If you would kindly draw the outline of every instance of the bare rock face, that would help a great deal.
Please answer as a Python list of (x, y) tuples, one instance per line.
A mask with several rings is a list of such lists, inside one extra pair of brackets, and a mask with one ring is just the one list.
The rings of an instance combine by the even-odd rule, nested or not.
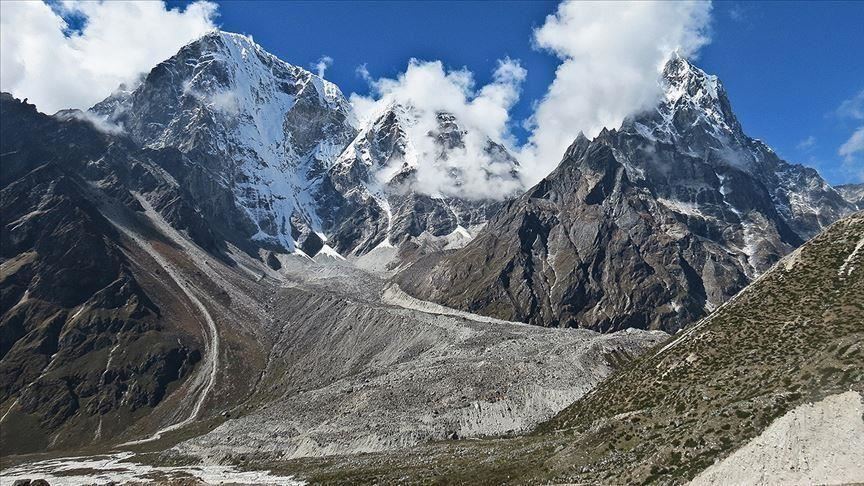
[[(79, 120), (60, 120), (37, 113), (34, 107), (2, 94), (2, 183), (0, 205), (2, 229), (0, 263), (0, 402), (3, 406), (1, 445), (4, 453), (42, 452), (49, 448), (78, 447), (116, 434), (161, 403), (173, 388), (185, 380), (202, 356), (194, 335), (180, 326), (180, 315), (154, 302), (153, 296), (132, 270), (135, 265), (148, 265), (129, 252), (118, 232), (100, 213), (99, 205), (108, 203), (132, 214), (137, 208), (125, 182), (146, 187), (154, 167), (145, 154)], [(179, 225), (197, 224), (182, 212), (188, 209), (167, 186), (158, 195), (172, 200), (163, 205)], [(113, 170), (122, 153), (122, 170)]]
[(620, 130), (605, 130), (591, 142), (581, 135), (570, 147), (558, 168), (523, 196), (508, 204), (468, 246), (450, 254), (428, 257), (401, 274), (400, 281), (407, 292), (451, 306), (493, 316), (547, 326), (584, 327), (608, 332), (630, 327), (676, 331), (728, 300), (750, 281), (827, 224), (855, 209), (811, 169), (783, 162), (767, 146), (744, 135), (720, 82), (678, 56), (668, 62), (663, 75), (664, 98), (655, 110), (626, 120)]

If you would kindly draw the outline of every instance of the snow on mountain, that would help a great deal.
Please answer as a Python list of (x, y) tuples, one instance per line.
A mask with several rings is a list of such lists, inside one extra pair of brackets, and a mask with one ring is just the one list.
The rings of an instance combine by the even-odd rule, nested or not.
[(860, 183), (856, 184), (847, 184), (834, 187), (846, 200), (855, 205), (860, 209), (864, 209), (864, 183)]
[[(460, 231), (458, 241), (470, 240), (500, 206), (500, 200), (521, 192), (517, 162), (505, 147), (482, 134), (465, 128), (453, 114), (444, 112), (425, 113), (408, 103), (389, 102), (359, 128), (351, 107), (337, 87), (306, 70), (279, 60), (245, 36), (214, 31), (182, 48), (176, 55), (155, 67), (133, 91), (123, 88), (91, 110), (124, 129), (133, 139), (150, 148), (176, 148), (197, 166), (188, 184), (201, 212), (223, 233), (278, 251), (316, 253), (326, 244), (341, 255), (362, 255), (380, 246), (398, 246), (423, 235), (427, 244)], [(789, 250), (853, 208), (813, 170), (781, 161), (764, 143), (745, 136), (719, 80), (676, 55), (666, 64), (661, 81), (665, 94), (655, 110), (627, 119), (620, 130), (626, 145), (615, 149), (631, 180), (641, 181), (672, 209), (686, 207), (688, 218), (696, 212), (737, 228), (730, 237), (755, 275)]]
[(716, 141), (722, 143), (729, 139), (736, 139), (741, 133), (740, 126), (733, 112), (721, 83), (716, 76), (707, 74), (676, 53), (672, 57), (665, 65), (660, 82), (664, 92), (661, 103), (656, 108), (657, 114), (652, 123), (637, 123), (640, 131), (647, 136), (671, 143), (682, 140), (699, 129), (707, 130)]
[[(329, 173), (334, 187), (349, 199), (347, 211), (355, 215), (347, 218), (350, 225), (335, 232), (336, 246), (342, 251), (360, 256), (381, 245), (388, 247), (422, 235), (425, 242), (440, 241), (445, 247), (455, 238), (461, 242), (470, 239), (500, 205), (500, 198), (477, 190), (478, 185), (502, 188), (514, 197), (521, 188), (518, 176), (518, 162), (503, 146), (482, 135), (464, 130), (455, 116), (445, 112), (434, 113), (434, 128), (427, 130), (420, 120), (421, 113), (414, 106), (391, 102), (375, 113), (338, 158)], [(477, 143), (477, 137), (482, 145), (481, 151), (467, 149), (468, 144)], [(464, 165), (461, 159), (469, 154), (480, 159)]]
[[(503, 146), (478, 133), (465, 130), (451, 113), (421, 113), (413, 106), (393, 103), (384, 107), (358, 131), (354, 111), (337, 87), (308, 71), (277, 59), (245, 36), (217, 31), (206, 35), (182, 48), (177, 54), (154, 68), (133, 91), (124, 87), (90, 110), (124, 129), (136, 141), (150, 148), (175, 147), (200, 166), (190, 190), (200, 203), (201, 211), (235, 239), (280, 251), (303, 252), (312, 256), (327, 245), (341, 254), (361, 255), (382, 244), (397, 244), (426, 233), (433, 238), (449, 235), (458, 229), (473, 231), (486, 221), (504, 193), (514, 196), (521, 187), (517, 175), (518, 163)], [(434, 117), (431, 130), (419, 123), (421, 115)], [(482, 187), (493, 187), (496, 194), (483, 193)]]
[[(708, 193), (719, 193), (722, 210), (729, 212), (753, 237), (765, 239), (766, 226), (760, 222), (761, 216), (777, 221), (775, 237), (794, 246), (815, 235), (824, 227), (854, 209), (813, 169), (783, 161), (767, 144), (746, 135), (733, 111), (727, 94), (721, 82), (716, 76), (708, 74), (675, 53), (664, 67), (661, 79), (664, 96), (655, 110), (632, 117), (624, 122), (620, 132), (634, 137), (631, 142), (636, 157), (622, 157), (633, 178), (644, 179), (655, 190), (680, 203), (700, 206), (717, 203)], [(671, 168), (679, 164), (669, 162), (667, 151), (681, 159), (688, 158), (687, 169), (676, 177), (690, 180), (687, 185), (670, 184)], [(758, 202), (756, 194), (767, 192), (767, 200)], [(757, 272), (767, 267), (763, 264), (752, 264)], [(752, 191), (741, 184), (758, 186)], [(729, 220), (725, 214), (719, 214), (718, 219)], [(647, 141), (650, 151), (641, 150)]]
[[(350, 105), (335, 85), (306, 70), (279, 60), (245, 36), (217, 31), (208, 34), (182, 48), (176, 55), (155, 67), (134, 91), (117, 93), (91, 110), (124, 127), (133, 138), (151, 148), (175, 147), (183, 152), (196, 155), (212, 185), (227, 193), (248, 224), (244, 228), (254, 240), (293, 251), (303, 237), (323, 230), (315, 194), (322, 177), (345, 146), (355, 135), (354, 120)], [(214, 214), (225, 208), (223, 204), (213, 209)]]

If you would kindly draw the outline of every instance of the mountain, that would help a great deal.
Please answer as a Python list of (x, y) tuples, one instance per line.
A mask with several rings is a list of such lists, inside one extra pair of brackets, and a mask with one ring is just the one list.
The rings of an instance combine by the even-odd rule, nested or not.
[(862, 482), (864, 471), (860, 460), (864, 389), (864, 213), (859, 212), (838, 221), (779, 262), (715, 312), (639, 358), (529, 434), (513, 438), (440, 442), (401, 452), (359, 455), (325, 460), (312, 459), (265, 463), (269, 467), (315, 483), (347, 484), (388, 482), (467, 484), (684, 484), (695, 478), (695, 484), (825, 484)]
[[(464, 147), (467, 133), (451, 113), (437, 113), (438, 127), (426, 134), (412, 129), (418, 118), (417, 109), (394, 104), (360, 128), (352, 109), (337, 86), (308, 71), (278, 59), (245, 36), (215, 31), (183, 47), (178, 53), (154, 68), (133, 91), (123, 87), (90, 110), (143, 146), (154, 149), (175, 148), (191, 161), (195, 173), (183, 181), (205, 219), (211, 222), (220, 237), (254, 253), (258, 247), (279, 253), (330, 254), (360, 256), (383, 244), (386, 248), (425, 233), (432, 237), (468, 238), (468, 229), (483, 224), (499, 205), (497, 199), (478, 199), (467, 192), (442, 194), (416, 187), (417, 167), (441, 166)], [(489, 167), (505, 166), (504, 174), (491, 176), (509, 180), (514, 189), (518, 187), (515, 159), (500, 145), (488, 140)], [(443, 185), (460, 186), (464, 177), (453, 163)]]
[[(462, 312), (410, 298), (389, 281), (350, 265), (328, 265), (299, 254), (269, 253), (266, 258), (223, 241), (188, 183), (201, 172), (200, 160), (174, 147), (143, 147), (125, 131), (107, 130), (83, 112), (67, 111), (51, 117), (37, 112), (35, 107), (4, 93), (0, 98), (0, 239), (0, 443), (4, 482), (9, 462), (33, 460), (32, 454), (85, 454), (116, 451), (162, 450), (177, 445), (177, 452), (229, 463), (255, 449), (260, 457), (300, 457), (391, 450), (449, 437), (473, 437), (521, 432), (554, 415), (618, 368), (669, 336), (661, 332), (630, 331), (605, 335), (590, 331), (539, 329)], [(73, 467), (85, 483), (95, 482), (92, 469)], [(42, 477), (57, 469), (38, 466), (23, 477)]]
[(508, 203), (471, 243), (458, 251), (428, 256), (398, 276), (401, 286), (413, 295), (481, 314), (547, 326), (582, 327), (606, 331), (630, 327), (677, 330), (717, 308), (782, 257), (831, 222), (855, 209), (813, 170), (781, 160), (764, 143), (745, 136), (720, 82), (676, 55), (665, 66), (661, 82), (665, 94), (656, 109), (625, 120), (620, 130), (605, 130), (591, 142), (582, 135), (570, 146), (558, 168), (518, 199)]
[[(215, 31), (196, 40), (150, 71), (134, 88), (123, 87), (87, 112), (66, 109), (50, 117), (5, 93), (0, 96), (0, 441), (4, 481), (46, 476), (56, 483), (153, 480), (131, 457), (144, 451), (164, 451), (145, 460), (185, 465), (161, 472), (158, 479), (191, 481), (199, 462), (287, 468), (319, 482), (370, 479), (441, 481), (439, 474), (463, 482), (572, 480), (592, 482), (687, 479), (756, 436), (751, 450), (770, 443), (769, 419), (783, 415), (779, 428), (808, 417), (807, 402), (822, 399), (847, 415), (860, 390), (861, 213), (848, 218), (781, 261), (782, 256), (854, 206), (809, 169), (788, 164), (742, 132), (719, 82), (676, 56), (666, 67), (662, 104), (589, 141), (582, 135), (571, 145), (557, 170), (521, 197), (517, 162), (503, 145), (471, 130), (452, 112), (425, 112), (407, 103), (391, 103), (361, 123), (336, 87), (310, 72), (277, 59), (243, 36)], [(676, 330), (715, 312), (654, 353), (669, 334), (627, 327)], [(712, 478), (751, 460), (743, 448), (724, 467), (704, 473)], [(446, 303), (449, 307), (409, 296), (399, 286)], [(99, 454), (94, 460), (55, 458), (63, 454)], [(10, 464), (45, 458), (53, 457), (7, 473)], [(516, 319), (538, 324), (589, 329), (558, 329), (524, 325)]]
[[(392, 102), (374, 115), (337, 159), (329, 174), (333, 185), (348, 201), (345, 212), (350, 214), (334, 233), (335, 248), (345, 255), (362, 255), (376, 248), (398, 247), (407, 241), (424, 236), (424, 240), (440, 240), (444, 246), (463, 244), (501, 207), (500, 197), (515, 197), (520, 184), (518, 176), (518, 162), (503, 146), (486, 137), (481, 138), (482, 152), (487, 158), (477, 173), (466, 174), (462, 159), (473, 154), (466, 147), (477, 135), (461, 128), (460, 122), (454, 115), (444, 112), (425, 114), (413, 106)], [(467, 179), (481, 177), (483, 185), (506, 188), (498, 197), (472, 193), (473, 187), (464, 188)], [(426, 115), (435, 117), (434, 129), (425, 132), (419, 118)], [(418, 179), (438, 179), (433, 186)]]
[[(275, 327), (271, 299), (288, 277), (274, 269), (292, 264), (286, 253), (334, 255), (326, 246), (327, 235), (335, 226), (350, 228), (337, 211), (380, 211), (383, 205), (360, 206), (351, 194), (370, 191), (377, 179), (368, 176), (351, 181), (338, 174), (349, 158), (338, 157), (347, 146), (357, 147), (353, 113), (337, 88), (305, 70), (280, 61), (243, 36), (215, 31), (193, 42), (156, 67), (133, 89), (122, 88), (87, 112), (66, 109), (50, 117), (3, 92), (2, 101), (2, 244), (0, 288), (0, 419), (4, 454), (59, 450), (159, 437), (209, 419), (248, 397), (256, 382), (239, 378), (265, 365), (277, 339), (294, 334)], [(393, 202), (395, 229), (380, 236), (397, 245), (414, 236), (461, 234), (460, 222), (483, 217), (494, 202), (473, 201), (455, 196), (427, 196), (413, 190), (414, 171), (405, 170), (379, 193)], [(442, 149), (432, 157), (440, 164), (459, 151), (465, 134), (453, 117), (441, 112), (439, 130), (421, 136)], [(552, 392), (536, 409), (520, 408), (520, 419), (531, 423), (567, 404)], [(659, 335), (621, 336), (633, 356)], [(356, 366), (314, 382), (324, 388), (359, 371)], [(585, 346), (598, 370), (612, 370), (594, 343)], [(399, 316), (390, 318), (406, 325), (393, 331), (392, 340), (415, 331), (410, 322)], [(351, 335), (353, 321), (347, 317), (333, 324)], [(415, 317), (437, 327), (436, 317)], [(460, 185), (460, 173), (451, 174), (452, 185)], [(410, 149), (415, 140), (409, 136), (401, 141)], [(383, 397), (384, 408), (400, 408)], [(444, 437), (443, 421), (433, 432)], [(544, 346), (557, 347), (553, 334)], [(349, 278), (374, 279), (363, 272)], [(481, 398), (486, 391), (479, 388), (471, 397)], [(490, 151), (504, 149), (490, 142)], [(303, 377), (274, 379), (304, 381)]]
[(183, 47), (178, 53), (154, 68), (133, 91), (119, 91), (90, 110), (119, 126), (138, 143), (149, 148), (176, 148), (197, 164), (197, 173), (184, 184), (199, 202), (203, 215), (229, 238), (239, 241), (249, 239), (262, 245), (290, 252), (303, 246), (310, 234), (313, 242), (322, 236), (321, 212), (326, 209), (316, 197), (328, 168), (355, 134), (350, 105), (336, 86), (303, 69), (281, 61), (244, 36), (215, 31)]
[(849, 184), (836, 186), (836, 189), (846, 200), (855, 205), (860, 209), (864, 209), (864, 183), (859, 184)]

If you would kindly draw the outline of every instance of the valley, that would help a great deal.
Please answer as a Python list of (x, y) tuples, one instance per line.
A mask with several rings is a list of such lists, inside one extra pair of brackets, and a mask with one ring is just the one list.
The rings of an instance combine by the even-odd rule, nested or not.
[[(237, 262), (233, 269), (196, 248), (141, 200), (146, 212), (129, 222), (110, 214), (107, 218), (162, 269), (193, 305), (189, 310), (203, 320), (199, 339), (208, 339), (198, 369), (173, 407), (189, 412), (166, 414), (148, 430), (141, 426), (110, 441), (95, 441), (92, 450), (146, 450), (149, 443), (168, 446), (195, 421), (219, 426), (202, 435), (176, 444), (170, 454), (194, 456), (208, 463), (232, 463), (246, 457), (280, 459), (396, 450), (429, 441), (518, 434), (551, 417), (625, 363), (667, 338), (665, 332), (632, 330), (605, 335), (585, 330), (539, 329), (525, 324), (499, 321), (407, 297), (396, 285), (335, 259), (284, 256), (279, 272), (241, 253), (229, 254)], [(258, 344), (243, 333), (242, 315), (253, 315), (272, 327), (256, 330), (266, 341)], [(239, 400), (231, 388), (255, 375), (249, 395)], [(228, 339), (250, 341), (222, 349), (219, 342)], [(154, 246), (139, 235), (148, 231), (162, 232), (148, 235)]]

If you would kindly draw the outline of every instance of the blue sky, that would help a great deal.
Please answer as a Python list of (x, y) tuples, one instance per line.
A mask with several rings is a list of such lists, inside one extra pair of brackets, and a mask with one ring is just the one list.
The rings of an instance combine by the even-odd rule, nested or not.
[[(49, 0), (48, 6), (40, 2), (0, 2), (2, 10), (0, 88), (31, 99), (46, 113), (69, 107), (86, 109), (125, 81), (133, 79), (215, 24), (224, 30), (252, 35), (259, 44), (286, 61), (312, 69), (323, 55), (334, 60), (325, 75), (347, 94), (376, 95), (356, 68), (364, 64), (371, 79), (398, 79), (411, 58), (442, 62), (446, 72), (437, 67), (439, 79), (460, 68), (473, 73), (476, 89), (460, 102), (470, 104), (473, 96), (489, 86), (499, 90), (493, 106), (504, 119), (491, 114), (485, 132), (509, 138), (514, 146), (539, 147), (532, 152), (521, 149), (523, 160), (535, 164), (540, 174), (556, 165), (564, 148), (580, 129), (591, 135), (602, 126), (616, 126), (627, 110), (650, 106), (646, 86), (656, 89), (656, 67), (670, 44), (698, 54), (697, 65), (721, 78), (747, 134), (768, 142), (786, 160), (816, 167), (833, 184), (864, 180), (864, 2), (715, 2), (709, 12), (707, 3), (578, 3), (559, 8), (558, 2), (529, 1), (485, 2), (340, 2), (229, 1), (216, 3), (168, 0), (169, 12), (160, 2), (97, 2)], [(528, 73), (504, 82), (493, 76), (500, 59), (517, 60)], [(522, 91), (516, 103), (499, 95)], [(536, 122), (530, 130), (522, 124), (534, 114)], [(437, 65), (424, 65), (428, 75)]]
[[(713, 7), (709, 44), (702, 48), (697, 64), (723, 81), (745, 130), (753, 137), (763, 139), (787, 160), (817, 167), (831, 183), (861, 182), (862, 160), (844, 161), (837, 151), (862, 121), (838, 114), (838, 106), (864, 89), (864, 2), (717, 2)], [(532, 48), (532, 33), (556, 7), (558, 2), (462, 2), (220, 2), (218, 24), (225, 30), (251, 34), (265, 49), (294, 64), (310, 66), (325, 54), (335, 61), (325, 75), (347, 93), (368, 93), (368, 84), (355, 73), (358, 66), (365, 63), (372, 77), (394, 77), (405, 68), (408, 59), (439, 60), (451, 68), (468, 67), (481, 85), (488, 81), (499, 57), (517, 58), (528, 71), (520, 100), (511, 111), (515, 121), (530, 117), (534, 103), (545, 94), (559, 61), (552, 54)], [(514, 133), (523, 140), (528, 133), (515, 123)]]

